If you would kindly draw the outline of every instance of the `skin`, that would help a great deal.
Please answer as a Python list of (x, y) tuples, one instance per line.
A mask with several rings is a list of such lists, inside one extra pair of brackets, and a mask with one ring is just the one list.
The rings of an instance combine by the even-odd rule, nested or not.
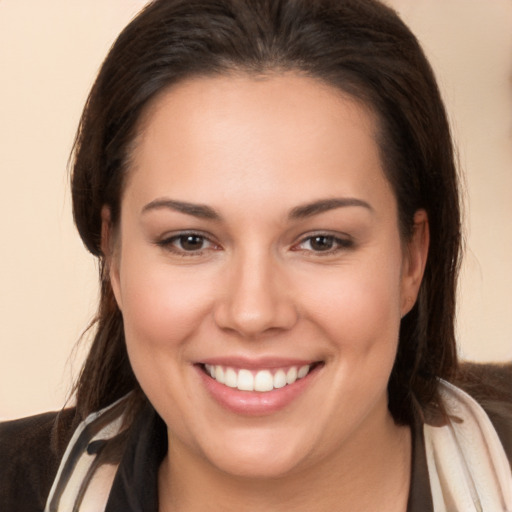
[[(121, 222), (113, 239), (108, 209), (104, 208), (104, 248), (109, 251), (111, 282), (124, 319), (127, 346), (133, 369), (145, 393), (168, 426), (170, 450), (159, 471), (160, 510), (203, 511), (215, 503), (215, 510), (301, 510), (400, 511), (406, 509), (410, 471), (411, 441), (409, 429), (395, 424), (387, 408), (387, 384), (396, 352), (400, 319), (412, 308), (421, 282), (428, 248), (428, 226), (425, 212), (416, 212), (413, 238), (403, 241), (398, 230), (396, 200), (383, 171), (375, 139), (376, 123), (370, 111), (352, 99), (315, 80), (293, 74), (257, 78), (247, 76), (199, 78), (182, 83), (159, 96), (148, 109), (141, 124), (122, 201)], [(256, 416), (239, 415), (221, 406), (207, 393), (196, 362), (225, 356), (253, 358), (270, 356), (323, 362), (302, 393), (287, 406), (271, 414)], [(368, 205), (344, 205), (300, 217), (290, 216), (296, 207), (331, 198), (354, 198)], [(154, 203), (169, 200), (204, 205), (214, 210), (220, 219), (203, 218)], [(195, 247), (184, 247), (177, 236), (186, 231), (200, 234)], [(325, 235), (328, 250), (319, 250), (312, 236)]]

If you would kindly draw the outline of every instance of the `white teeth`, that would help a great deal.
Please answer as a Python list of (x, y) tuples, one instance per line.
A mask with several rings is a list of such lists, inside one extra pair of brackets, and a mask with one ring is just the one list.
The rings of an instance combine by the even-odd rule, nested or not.
[(253, 391), (255, 386), (255, 380), (252, 374), (249, 370), (242, 369), (238, 373), (238, 382), (237, 388), (240, 390)]
[(211, 377), (215, 379), (215, 367), (211, 365), (205, 364), (205, 368), (207, 372), (208, 373), (209, 373)]
[(303, 365), (298, 371), (298, 378), (300, 379), (304, 377), (308, 374), (310, 368), (309, 365)]
[(266, 392), (292, 384), (297, 380), (305, 377), (310, 371), (310, 365), (304, 365), (299, 368), (295, 366), (290, 367), (287, 369), (278, 369), (274, 374), (269, 370), (252, 371), (247, 369), (236, 369), (229, 367), (223, 367), (219, 365), (205, 365), (206, 372), (214, 379), (218, 382), (232, 388), (236, 388), (242, 391), (247, 391)]
[(260, 392), (271, 391), (273, 388), (273, 378), (271, 373), (267, 369), (262, 371), (258, 371), (254, 379), (254, 390)]
[(294, 383), (297, 379), (297, 368), (295, 367), (291, 367), (288, 371), (286, 375), (286, 380), (288, 385)]
[(224, 384), (225, 382), (225, 373), (222, 367), (220, 366), (215, 366), (214, 372), (215, 376), (213, 378), (219, 382), (219, 383)]
[(230, 368), (227, 368), (225, 374), (225, 381), (224, 383), (226, 386), (234, 388), (237, 387), (237, 374), (234, 369)]
[(286, 375), (284, 371), (282, 370), (278, 370), (274, 376), (273, 383), (273, 387), (277, 389), (284, 387), (287, 383), (286, 380)]

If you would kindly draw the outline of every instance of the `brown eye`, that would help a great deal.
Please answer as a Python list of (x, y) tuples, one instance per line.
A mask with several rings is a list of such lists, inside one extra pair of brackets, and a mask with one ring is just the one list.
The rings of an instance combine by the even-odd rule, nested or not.
[(292, 248), (292, 250), (299, 250), (308, 252), (314, 254), (319, 254), (334, 255), (340, 251), (347, 250), (353, 247), (354, 243), (350, 237), (342, 238), (333, 235), (321, 233), (303, 238), (301, 242)]
[(185, 233), (177, 234), (156, 242), (157, 245), (172, 253), (182, 256), (201, 256), (205, 251), (218, 250), (219, 246), (213, 242), (206, 236), (200, 233)]
[(176, 238), (175, 242), (179, 247), (185, 251), (197, 251), (203, 249), (204, 243), (205, 245), (205, 240), (203, 236), (198, 235), (194, 234), (185, 234), (187, 235), (182, 235)]
[(327, 251), (333, 248), (335, 244), (335, 240), (333, 236), (323, 236), (321, 235), (310, 238), (310, 246), (313, 251)]

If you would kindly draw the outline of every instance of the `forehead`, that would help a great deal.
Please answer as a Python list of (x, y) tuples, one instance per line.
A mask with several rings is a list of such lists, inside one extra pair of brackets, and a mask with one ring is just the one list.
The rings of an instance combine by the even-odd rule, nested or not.
[(387, 188), (376, 141), (376, 122), (370, 110), (338, 90), (315, 79), (290, 73), (257, 78), (250, 76), (227, 76), (191, 79), (169, 89), (156, 98), (144, 114), (133, 154), (130, 182), (134, 182), (134, 190), (149, 195), (180, 194), (182, 199), (205, 202), (222, 201), (229, 193), (245, 195), (250, 191), (269, 194), (286, 191), (283, 201), (300, 202), (308, 199), (305, 195), (324, 196), (330, 192), (344, 195), (365, 194), (376, 185)]

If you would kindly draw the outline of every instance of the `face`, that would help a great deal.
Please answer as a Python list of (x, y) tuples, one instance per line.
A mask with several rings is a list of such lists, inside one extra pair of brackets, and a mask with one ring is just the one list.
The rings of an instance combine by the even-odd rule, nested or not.
[(230, 474), (262, 477), (284, 475), (345, 454), (377, 436), (390, 421), (386, 388), (396, 352), (400, 319), (412, 306), (420, 283), (426, 250), (424, 214), (417, 213), (415, 234), (410, 241), (400, 240), (395, 197), (384, 175), (375, 138), (376, 125), (370, 112), (354, 101), (315, 80), (290, 74), (258, 79), (247, 77), (200, 78), (179, 85), (155, 100), (143, 120), (122, 202), (121, 220), (111, 259), (111, 282), (122, 313), (130, 361), (144, 392), (167, 424), (171, 447), (182, 456), (193, 456)]

